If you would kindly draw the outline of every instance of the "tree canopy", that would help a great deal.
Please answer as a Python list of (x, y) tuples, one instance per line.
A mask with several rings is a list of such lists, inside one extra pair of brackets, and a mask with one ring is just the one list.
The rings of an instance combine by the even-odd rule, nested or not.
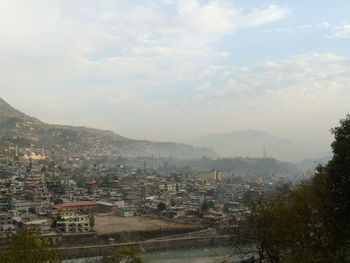
[(309, 263), (345, 263), (350, 262), (350, 114), (340, 121), (340, 126), (331, 130), (335, 138), (332, 144), (333, 157), (326, 165), (318, 166), (315, 174), (312, 179), (294, 186), (287, 195), (280, 195), (272, 199), (262, 198), (252, 203), (252, 212), (248, 220), (248, 224), (253, 238), (257, 245), (260, 262), (283, 263), (302, 262)]
[(24, 228), (21, 228), (17, 234), (10, 237), (9, 247), (6, 249), (0, 249), (0, 263), (49, 263), (58, 262), (55, 250), (50, 248), (46, 242), (36, 238), (35, 236)]

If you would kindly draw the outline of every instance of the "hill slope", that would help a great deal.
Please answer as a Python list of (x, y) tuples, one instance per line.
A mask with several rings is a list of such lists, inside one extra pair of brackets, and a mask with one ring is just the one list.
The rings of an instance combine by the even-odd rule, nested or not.
[(111, 158), (118, 156), (150, 156), (154, 155), (158, 156), (184, 158), (195, 158), (204, 156), (211, 157), (216, 157), (217, 155), (213, 150), (206, 148), (198, 148), (184, 144), (168, 142), (156, 142), (141, 140), (134, 140), (123, 137), (112, 132), (89, 128), (47, 124), (35, 118), (29, 116), (15, 109), (0, 98), (0, 146), (5, 147), (9, 145), (16, 145), (20, 147), (46, 147), (44, 148), (55, 150), (57, 158), (65, 158), (73, 156), (83, 156), (89, 158), (93, 158), (107, 156)]

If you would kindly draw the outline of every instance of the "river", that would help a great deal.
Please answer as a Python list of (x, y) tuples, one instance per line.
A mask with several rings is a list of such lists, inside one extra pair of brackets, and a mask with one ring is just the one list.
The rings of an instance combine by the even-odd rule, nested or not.
[(222, 262), (229, 253), (228, 247), (218, 247), (216, 248), (189, 249), (187, 250), (174, 250), (154, 252), (142, 253), (142, 257), (145, 263), (207, 263)]
[[(210, 247), (208, 248), (196, 249), (174, 250), (164, 251), (150, 252), (140, 253), (144, 263), (220, 263), (229, 257), (230, 251), (228, 247)], [(63, 263), (99, 263), (102, 257), (94, 257), (96, 258), (84, 259), (80, 259), (64, 260)], [(239, 259), (238, 257), (234, 257), (235, 261)], [(234, 258), (230, 258), (231, 260)]]

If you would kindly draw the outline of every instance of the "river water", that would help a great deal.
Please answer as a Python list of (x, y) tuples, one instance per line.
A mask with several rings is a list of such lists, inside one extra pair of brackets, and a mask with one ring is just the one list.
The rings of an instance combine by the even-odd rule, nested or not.
[(145, 253), (141, 254), (143, 259), (145, 263), (207, 263), (222, 262), (229, 253), (228, 248), (224, 247), (218, 247), (216, 248), (189, 249), (187, 250), (173, 250), (167, 251), (153, 252)]
[[(209, 247), (211, 248), (176, 250), (163, 251), (140, 253), (140, 254), (143, 259), (144, 263), (220, 263), (226, 259), (230, 259), (229, 263), (233, 260), (238, 263), (239, 257), (230, 258), (229, 256), (232, 253), (228, 247)], [(96, 257), (94, 258), (84, 259), (80, 259), (64, 260), (63, 263), (99, 263), (102, 257)]]

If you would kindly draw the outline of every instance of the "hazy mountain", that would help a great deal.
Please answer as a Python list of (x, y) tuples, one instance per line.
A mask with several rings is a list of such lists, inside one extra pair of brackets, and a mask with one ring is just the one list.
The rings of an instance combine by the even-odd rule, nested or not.
[(26, 118), (30, 119), (30, 117), (29, 117), (17, 110), (12, 107), (2, 99), (0, 97), (0, 120), (4, 120), (8, 118), (21, 118), (25, 119)]
[(306, 171), (307, 170), (311, 170), (315, 169), (317, 165), (321, 164), (322, 165), (327, 163), (328, 161), (332, 159), (332, 154), (329, 152), (324, 153), (318, 154), (309, 158), (305, 159), (299, 163), (298, 164), (299, 169)]
[(272, 157), (280, 160), (294, 162), (299, 162), (313, 155), (317, 152), (313, 145), (303, 142), (289, 140), (273, 136), (265, 132), (250, 130), (243, 130), (239, 131), (235, 131), (231, 133), (223, 134), (215, 134), (204, 136), (190, 142), (195, 146), (208, 147), (213, 149), (222, 156), (231, 157), (241, 156), (244, 157), (248, 156), (251, 157)]
[(38, 147), (45, 147), (56, 151), (57, 158), (61, 157), (63, 158), (78, 155), (92, 158), (106, 156), (110, 157), (121, 156), (158, 156), (184, 158), (196, 158), (204, 156), (211, 157), (216, 157), (217, 155), (213, 150), (206, 148), (198, 148), (184, 144), (168, 142), (155, 142), (143, 140), (134, 140), (123, 137), (112, 132), (89, 128), (47, 124), (35, 118), (29, 116), (15, 109), (8, 104), (4, 100), (0, 99), (0, 146), (3, 148), (12, 145), (17, 145), (21, 147), (27, 147), (31, 146)]

